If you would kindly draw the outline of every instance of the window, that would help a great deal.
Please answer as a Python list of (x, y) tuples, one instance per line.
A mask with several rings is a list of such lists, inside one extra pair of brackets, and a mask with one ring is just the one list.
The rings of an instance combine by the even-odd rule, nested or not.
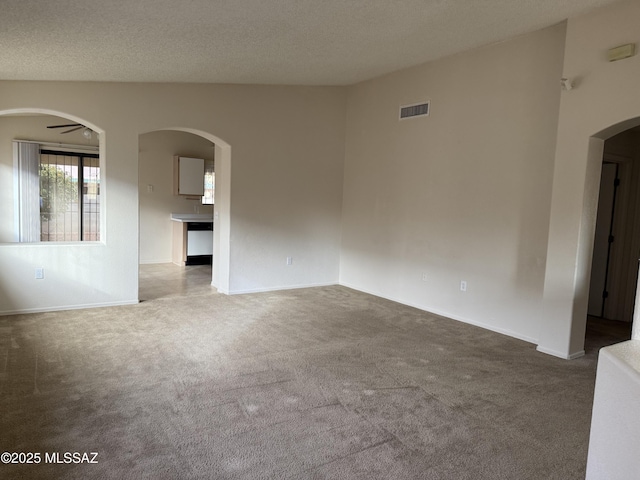
[(213, 206), (215, 199), (215, 181), (214, 162), (210, 160), (205, 162), (204, 187), (204, 194), (202, 197), (202, 204), (205, 205), (209, 204)]
[(100, 185), (100, 171), (98, 154), (62, 152), (41, 149), (39, 170), (40, 184), (40, 241), (98, 241), (100, 237), (99, 205)]
[(17, 173), (15, 185), (17, 189), (15, 209), (16, 229), (16, 242), (55, 242), (100, 241), (100, 168), (99, 155), (88, 149), (58, 145), (55, 151), (35, 142), (22, 141), (14, 141), (14, 160)]

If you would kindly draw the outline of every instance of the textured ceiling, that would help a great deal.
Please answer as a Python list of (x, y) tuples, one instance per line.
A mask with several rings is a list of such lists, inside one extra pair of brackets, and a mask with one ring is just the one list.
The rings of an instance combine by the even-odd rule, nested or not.
[(608, 0), (122, 0), (0, 0), (0, 80), (47, 80), (237, 83), (320, 85), (345, 85), (548, 26), (615, 1)]

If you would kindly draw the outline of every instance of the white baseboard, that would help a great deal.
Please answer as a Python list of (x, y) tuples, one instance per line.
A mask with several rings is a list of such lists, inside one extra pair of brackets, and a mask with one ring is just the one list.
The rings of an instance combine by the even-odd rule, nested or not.
[(566, 353), (551, 349), (538, 345), (536, 349), (537, 351), (560, 358), (568, 360), (572, 360), (581, 357), (585, 355), (585, 351), (583, 350), (568, 354)]
[(255, 293), (259, 293), (275, 291), (290, 290), (308, 288), (320, 287), (333, 286), (338, 284), (334, 282), (329, 283), (305, 284), (298, 285), (284, 286), (263, 288), (249, 289), (245, 289), (231, 290), (228, 292), (221, 292), (229, 295), (233, 295)]
[(436, 315), (465, 323), (514, 338), (530, 343), (535, 344), (537, 343), (537, 339), (510, 330), (497, 327), (471, 319), (463, 317), (423, 305), (415, 304), (377, 293), (364, 290), (346, 283), (339, 283), (339, 285), (382, 298), (415, 308)]
[(68, 305), (47, 307), (33, 308), (21, 309), (4, 311), (0, 311), (0, 316), (1, 316), (36, 313), (45, 313), (49, 312), (71, 310), (95, 308), (117, 306), (138, 304), (139, 300), (130, 300), (132, 301), (116, 302), (107, 302), (91, 304), (86, 304)]
[(172, 259), (170, 257), (169, 259), (164, 259), (146, 260), (142, 260), (138, 263), (141, 265), (158, 264), (168, 264), (172, 263)]

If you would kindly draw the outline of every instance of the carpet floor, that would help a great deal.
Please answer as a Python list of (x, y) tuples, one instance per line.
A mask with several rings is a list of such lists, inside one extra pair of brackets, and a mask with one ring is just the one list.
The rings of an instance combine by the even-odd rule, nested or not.
[(140, 297), (144, 300), (137, 305), (0, 317), (0, 452), (40, 453), (40, 463), (0, 465), (0, 478), (7, 479), (468, 479), (584, 479), (598, 345), (592, 342), (586, 356), (570, 362), (538, 353), (534, 345), (339, 286), (232, 296), (218, 295), (209, 284), (209, 267), (181, 268), (169, 265), (141, 266)]

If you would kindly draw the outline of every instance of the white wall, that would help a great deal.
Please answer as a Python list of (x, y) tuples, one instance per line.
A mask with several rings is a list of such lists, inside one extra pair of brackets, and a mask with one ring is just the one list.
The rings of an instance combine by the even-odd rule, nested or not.
[[(352, 86), (349, 93), (340, 281), (346, 285), (537, 343), (539, 351), (571, 359), (583, 354), (589, 279), (603, 140), (640, 123), (640, 97), (637, 93), (637, 80), (640, 76), (640, 56), (613, 63), (606, 61), (607, 49), (629, 42), (640, 43), (640, 3), (631, 1), (594, 11), (558, 26)], [(432, 115), (425, 119), (397, 122), (397, 106), (430, 99)], [(560, 92), (560, 77), (571, 77), (576, 87), (570, 91)], [(468, 281), (468, 292), (460, 293), (460, 280)]]
[[(589, 272), (603, 139), (640, 123), (640, 97), (637, 93), (640, 56), (614, 63), (606, 62), (606, 49), (628, 42), (639, 42), (640, 4), (631, 0), (594, 12), (544, 30), (345, 88), (38, 82), (0, 82), (0, 112), (20, 108), (43, 109), (86, 122), (103, 133), (106, 229), (104, 243), (97, 246), (0, 245), (0, 312), (135, 301), (137, 296), (138, 234), (138, 136), (163, 128), (207, 132), (225, 141), (225, 153), (232, 151), (230, 191), (223, 191), (230, 231), (228, 292), (233, 293), (339, 282), (353, 287), (538, 343), (539, 350), (568, 359), (583, 353)], [(430, 118), (397, 122), (398, 106), (427, 99), (432, 100)], [(559, 77), (573, 77), (576, 88), (560, 94)], [(42, 266), (53, 275), (41, 282), (33, 280), (33, 267)], [(460, 280), (468, 281), (468, 292), (459, 292)], [(285, 266), (286, 256), (294, 257), (293, 266)]]
[[(202, 205), (200, 201), (190, 200), (173, 194), (173, 156), (176, 155), (207, 159), (213, 162), (214, 152), (214, 143), (191, 133), (172, 131), (158, 131), (140, 135), (139, 174), (140, 232), (140, 263), (168, 263), (172, 261), (172, 223), (170, 219), (171, 213), (199, 213), (213, 215), (213, 206)], [(151, 193), (147, 190), (150, 184), (153, 188)]]
[[(160, 129), (183, 129), (209, 132), (232, 146), (232, 169), (223, 175), (231, 175), (228, 205), (230, 209), (230, 253), (229, 292), (236, 292), (337, 283), (338, 272), (345, 124), (345, 90), (340, 88), (94, 83), (70, 82), (0, 82), (0, 113), (20, 109), (39, 109), (56, 112), (75, 120), (81, 120), (102, 134), (104, 165), (103, 189), (106, 225), (103, 242), (97, 245), (0, 245), (0, 313), (135, 302), (138, 294), (138, 151), (140, 135)], [(45, 267), (46, 279), (37, 281), (33, 277), (36, 266)], [(286, 256), (294, 257), (293, 265), (285, 266)]]
[[(348, 103), (342, 247), (340, 281), (346, 285), (534, 342), (539, 334), (539, 307), (543, 292), (552, 176), (559, 102), (565, 25), (558, 26), (359, 84), (350, 89)], [(398, 121), (398, 106), (430, 99), (430, 117)], [(467, 281), (467, 293), (460, 292), (460, 281)]]
[(540, 336), (538, 349), (562, 357), (574, 357), (583, 353), (590, 271), (603, 146), (603, 140), (640, 123), (640, 96), (638, 92), (638, 80), (640, 76), (640, 56), (611, 63), (607, 61), (607, 49), (626, 43), (640, 43), (640, 2), (623, 2), (568, 21), (563, 77), (575, 78), (575, 89), (562, 93), (555, 162), (548, 248), (544, 292), (544, 309), (540, 313)]

